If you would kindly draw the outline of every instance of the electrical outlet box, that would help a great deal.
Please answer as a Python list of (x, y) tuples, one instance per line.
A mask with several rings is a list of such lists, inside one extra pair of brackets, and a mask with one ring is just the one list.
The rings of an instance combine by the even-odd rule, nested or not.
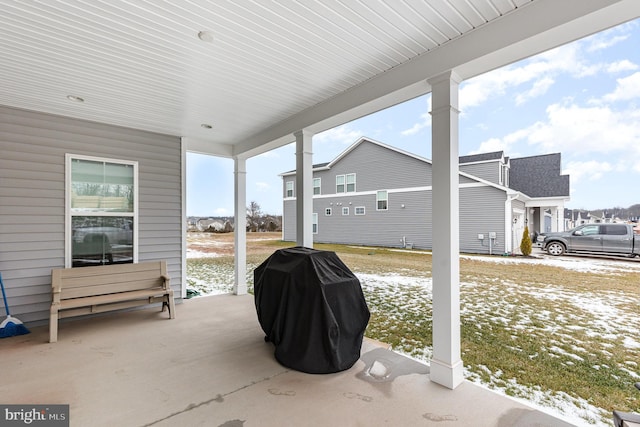
[(479, 240), (483, 240), (484, 238), (484, 234), (478, 234), (478, 238)]
[(496, 232), (489, 232), (489, 238), (492, 239), (496, 239), (497, 235), (496, 237)]

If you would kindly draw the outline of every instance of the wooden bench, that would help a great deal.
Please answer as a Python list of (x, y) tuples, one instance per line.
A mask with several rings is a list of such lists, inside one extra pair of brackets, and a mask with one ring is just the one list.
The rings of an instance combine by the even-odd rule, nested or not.
[(52, 281), (53, 299), (50, 312), (50, 342), (57, 342), (58, 319), (63, 318), (126, 308), (155, 303), (162, 302), (162, 312), (168, 307), (170, 319), (175, 318), (175, 308), (173, 294), (170, 284), (170, 279), (167, 273), (166, 261), (158, 261), (132, 264), (124, 264), (56, 269), (52, 269)]

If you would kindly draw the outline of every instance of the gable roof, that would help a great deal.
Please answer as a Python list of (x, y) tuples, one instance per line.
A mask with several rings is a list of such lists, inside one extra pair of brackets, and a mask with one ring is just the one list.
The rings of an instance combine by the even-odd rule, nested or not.
[(541, 155), (519, 158), (512, 158), (509, 179), (510, 187), (516, 190), (535, 198), (548, 197), (570, 197), (570, 179), (569, 175), (561, 175), (561, 153), (554, 153), (552, 154)]

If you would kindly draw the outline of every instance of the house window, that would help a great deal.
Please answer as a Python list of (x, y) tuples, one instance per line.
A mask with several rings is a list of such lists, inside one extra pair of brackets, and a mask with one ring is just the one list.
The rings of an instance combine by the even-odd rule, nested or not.
[(365, 215), (365, 207), (363, 206), (357, 206), (359, 207), (355, 207), (354, 210), (355, 215)]
[(79, 267), (106, 264), (137, 262), (137, 211), (138, 163), (130, 161), (106, 159), (67, 154), (67, 202), (66, 237), (67, 246), (65, 266)]
[(376, 195), (377, 209), (378, 210), (388, 210), (388, 192), (385, 190), (381, 191), (377, 191)]
[(345, 175), (337, 175), (336, 178), (336, 193), (344, 193), (345, 191)]
[(356, 174), (347, 174), (346, 177), (346, 192), (355, 192), (356, 190)]
[(508, 166), (503, 164), (500, 167), (499, 184), (503, 185), (507, 187), (509, 186), (509, 168)]
[(317, 213), (313, 213), (312, 216), (312, 232), (313, 234), (317, 234), (318, 232), (318, 215)]
[(313, 181), (313, 195), (320, 195), (321, 193), (321, 178), (314, 178)]
[(286, 184), (286, 197), (291, 198), (289, 197), (294, 197), (294, 182), (292, 181), (287, 181)]
[(332, 214), (332, 208), (326, 208), (325, 211), (325, 216), (331, 216)]
[(342, 207), (342, 215), (349, 215), (349, 207)]

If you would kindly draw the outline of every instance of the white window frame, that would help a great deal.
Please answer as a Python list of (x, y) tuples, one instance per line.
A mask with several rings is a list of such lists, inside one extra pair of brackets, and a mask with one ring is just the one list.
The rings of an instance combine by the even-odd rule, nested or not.
[[(365, 206), (356, 206), (354, 209), (354, 214), (357, 215), (365, 215), (366, 209), (365, 211)], [(362, 210), (360, 214), (358, 211), (359, 211), (360, 208)]]
[(290, 198), (290, 197), (294, 197), (294, 181), (286, 181), (286, 185), (285, 183), (286, 188), (285, 193), (285, 197)]
[[(321, 195), (321, 178), (313, 178), (313, 195)], [(316, 184), (317, 181), (317, 186)]]
[(325, 208), (325, 216), (331, 216), (332, 214), (332, 208), (328, 207), (330, 208)]
[[(336, 193), (345, 193), (346, 189), (346, 181), (344, 173), (343, 175), (336, 175)], [(341, 183), (339, 183), (339, 180), (341, 180)], [(342, 187), (342, 189), (339, 188)]]
[(312, 216), (312, 234), (318, 234), (318, 215), (317, 213), (313, 213)]
[(344, 216), (348, 216), (349, 214), (349, 207), (342, 207), (342, 215)]
[[(138, 218), (139, 212), (139, 176), (138, 162), (120, 159), (107, 158), (66, 153), (65, 156), (65, 267), (68, 268), (72, 267), (73, 257), (72, 251), (73, 245), (72, 219), (74, 216), (117, 217), (130, 217), (133, 223), (132, 253), (133, 257), (132, 262), (137, 264), (139, 247), (138, 240), (138, 236), (139, 222)], [(133, 201), (132, 212), (110, 211), (104, 211), (96, 209), (88, 210), (74, 210), (71, 205), (72, 201), (72, 164), (73, 160), (82, 160), (96, 162), (109, 163), (121, 165), (128, 165), (133, 167)]]
[[(356, 192), (356, 173), (346, 174), (345, 185), (345, 192), (347, 193)], [(353, 186), (353, 188), (349, 190), (349, 186)], [(352, 178), (352, 182), (350, 182), (350, 178)]]
[[(386, 190), (379, 190), (377, 191), (376, 192), (376, 210), (379, 211), (387, 211), (389, 206), (389, 198), (388, 191)], [(380, 202), (385, 202), (385, 206), (384, 208), (380, 208)], [(380, 197), (381, 193), (384, 193), (384, 198)]]

